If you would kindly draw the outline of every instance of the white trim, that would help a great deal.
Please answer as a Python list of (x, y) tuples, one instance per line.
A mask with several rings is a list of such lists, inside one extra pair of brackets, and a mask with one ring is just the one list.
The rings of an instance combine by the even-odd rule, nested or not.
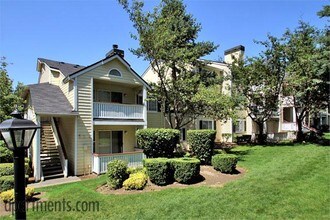
[(74, 136), (75, 134), (74, 146), (75, 150), (74, 151), (74, 174), (76, 177), (77, 173), (77, 158), (78, 142), (77, 144), (78, 138), (78, 116), (76, 116), (75, 119), (75, 132)]
[[(41, 132), (41, 128), (39, 129), (37, 129), (34, 139), (34, 148), (33, 153), (34, 171), (34, 177), (36, 182), (37, 182), (41, 180), (41, 170), (40, 153), (40, 148), (41, 148), (40, 144)], [(38, 115), (36, 115), (36, 121), (38, 126), (40, 126), (40, 116)]]
[(103, 120), (97, 121), (99, 120), (95, 121), (94, 119), (93, 124), (96, 125), (139, 125), (146, 126), (147, 124), (147, 122), (140, 122), (128, 121), (108, 120)]
[(78, 94), (77, 87), (78, 89), (77, 84), (78, 79), (76, 79), (78, 78), (74, 79), (74, 110), (77, 111), (78, 111)]
[(90, 164), (91, 168), (91, 173), (93, 170), (94, 163), (93, 159), (94, 161), (93, 150), (94, 134), (93, 117), (94, 114), (93, 109), (94, 109), (93, 104), (94, 106), (93, 102), (93, 98), (94, 84), (94, 80), (92, 76), (91, 79), (91, 126), (92, 124), (91, 129), (91, 166)]
[[(122, 78), (122, 73), (116, 68), (111, 68), (108, 73), (108, 75), (113, 77)], [(118, 76), (110, 74), (110, 72), (113, 70), (117, 70), (119, 72), (120, 76)]]
[(100, 61), (80, 71), (78, 71), (70, 76), (65, 77), (63, 80), (63, 82), (65, 82), (71, 79), (77, 78), (79, 76), (94, 69), (107, 63), (115, 59), (115, 58), (119, 60), (131, 73), (133, 75), (145, 86), (150, 89), (150, 86), (136, 73), (131, 68), (119, 55), (115, 55), (115, 56), (110, 57)]
[[(145, 86), (143, 88), (143, 98), (142, 103), (143, 101), (143, 119), (145, 123), (144, 128), (147, 128), (147, 100), (146, 102), (147, 98), (147, 90)], [(156, 101), (156, 108), (158, 108), (157, 103)]]

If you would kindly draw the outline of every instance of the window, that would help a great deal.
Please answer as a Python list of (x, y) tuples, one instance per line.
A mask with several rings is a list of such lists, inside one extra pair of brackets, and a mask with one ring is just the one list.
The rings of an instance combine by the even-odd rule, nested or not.
[(116, 103), (123, 103), (123, 94), (120, 92), (111, 92), (111, 102)]
[(113, 76), (120, 77), (122, 76), (120, 72), (116, 69), (112, 69), (109, 71), (109, 75)]
[(181, 128), (180, 131), (180, 139), (183, 141), (187, 140), (186, 139), (186, 129), (185, 128)]
[(136, 97), (136, 104), (142, 105), (143, 103), (143, 96), (141, 94), (137, 94)]
[(110, 91), (102, 90), (98, 90), (97, 95), (97, 100), (100, 102), (110, 102), (111, 100), (111, 93)]
[(98, 153), (122, 153), (123, 151), (123, 131), (99, 131), (99, 135), (98, 144), (99, 148)]
[(158, 109), (158, 104), (156, 100), (149, 100), (148, 103), (148, 111), (157, 111)]
[(233, 132), (236, 133), (245, 133), (246, 129), (246, 120), (244, 119), (239, 119), (236, 121), (236, 125), (234, 122), (233, 125)]
[(283, 122), (293, 122), (293, 107), (284, 107), (283, 110)]
[(213, 121), (204, 120), (200, 120), (199, 130), (200, 129), (209, 129), (213, 130)]
[(100, 149), (102, 147), (110, 147), (111, 145), (111, 132), (109, 131), (99, 131), (99, 145)]

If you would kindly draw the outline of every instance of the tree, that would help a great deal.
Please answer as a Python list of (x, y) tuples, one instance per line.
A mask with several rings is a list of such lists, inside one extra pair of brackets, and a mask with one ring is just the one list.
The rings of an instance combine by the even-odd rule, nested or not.
[[(206, 88), (218, 85), (221, 81), (218, 75), (211, 71), (206, 71), (206, 64), (198, 59), (214, 51), (217, 47), (214, 43), (207, 41), (197, 42), (198, 33), (201, 31), (201, 25), (194, 19), (192, 15), (187, 13), (185, 5), (179, 0), (162, 0), (159, 6), (155, 8), (152, 12), (143, 12), (143, 2), (134, 0), (130, 6), (127, 0), (118, 0), (119, 2), (127, 12), (138, 35), (131, 35), (134, 39), (139, 40), (139, 48), (130, 50), (136, 55), (143, 58), (149, 62), (152, 69), (158, 76), (159, 82), (151, 85), (153, 89), (150, 92), (150, 99), (158, 100), (169, 124), (174, 128), (178, 129), (190, 123), (200, 116), (209, 116), (215, 119), (223, 119), (229, 117), (231, 105), (225, 106), (222, 101), (230, 102), (230, 97), (222, 94), (220, 88), (215, 90), (218, 98), (218, 102), (203, 100)], [(211, 111), (212, 106), (218, 108), (219, 111)], [(221, 107), (213, 105), (220, 105)]]
[(23, 109), (23, 100), (21, 96), (23, 91), (25, 87), (22, 83), (18, 83), (18, 84), (15, 90), (13, 90), (12, 84), (12, 80), (9, 78), (8, 73), (6, 67), (9, 65), (6, 61), (5, 57), (1, 57), (0, 76), (0, 122), (1, 122), (9, 118), (10, 118), (10, 113), (14, 110), (16, 106), (21, 110)]
[(265, 50), (260, 53), (258, 57), (247, 58), (244, 60), (236, 60), (231, 67), (233, 87), (233, 91), (235, 91), (246, 99), (243, 101), (241, 106), (243, 110), (247, 110), (248, 115), (258, 126), (259, 133), (258, 138), (258, 143), (262, 144), (265, 142), (264, 129), (264, 125), (278, 108), (279, 106), (279, 95), (281, 91), (283, 81), (285, 74), (286, 63), (284, 49), (281, 39), (276, 38), (272, 36), (268, 36), (268, 40), (263, 42), (257, 42), (265, 46)]
[[(300, 142), (304, 140), (303, 130), (303, 122), (308, 113), (311, 115), (327, 107), (329, 98), (329, 43), (323, 40), (322, 33), (314, 27), (304, 22), (300, 22), (298, 27), (294, 31), (287, 30), (284, 36), (286, 43), (286, 51), (288, 63), (288, 66), (286, 70), (286, 90), (293, 98), (293, 103), (295, 110), (295, 116), (298, 128), (297, 137), (297, 141)], [(328, 31), (324, 33), (328, 35)]]

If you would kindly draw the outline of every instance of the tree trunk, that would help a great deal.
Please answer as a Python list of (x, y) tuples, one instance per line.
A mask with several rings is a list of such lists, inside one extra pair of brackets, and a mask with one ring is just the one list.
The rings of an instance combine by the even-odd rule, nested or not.
[(301, 142), (304, 141), (304, 135), (302, 129), (302, 120), (299, 119), (299, 117), (297, 117), (296, 120), (298, 128), (296, 139), (297, 142)]
[(259, 121), (257, 124), (259, 129), (259, 133), (257, 139), (257, 143), (260, 144), (265, 144), (266, 140), (265, 142), (264, 132), (263, 134), (264, 123), (262, 122), (260, 123)]

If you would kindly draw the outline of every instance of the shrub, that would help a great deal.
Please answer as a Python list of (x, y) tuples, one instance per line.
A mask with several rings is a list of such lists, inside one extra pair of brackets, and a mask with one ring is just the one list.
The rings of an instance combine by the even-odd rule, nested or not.
[[(0, 163), (0, 178), (1, 176), (14, 175), (14, 164), (12, 163)], [(28, 163), (25, 163), (25, 174), (28, 175), (31, 173), (31, 169)]]
[(217, 131), (211, 130), (188, 130), (187, 133), (187, 137), (192, 153), (200, 160), (202, 164), (211, 164), (211, 160), (213, 153), (214, 143), (216, 132)]
[(157, 185), (166, 185), (172, 182), (173, 180), (173, 172), (171, 169), (170, 165), (170, 161), (166, 158), (151, 158), (149, 159), (144, 159), (144, 167), (145, 165), (147, 171), (147, 175), (149, 176), (151, 182)]
[(14, 176), (12, 175), (8, 176), (1, 176), (0, 179), (0, 192), (7, 191), (5, 190), (13, 189), (14, 187)]
[(2, 141), (0, 141), (0, 163), (12, 163), (13, 161), (13, 155), (12, 151), (11, 151), (6, 147), (4, 142)]
[(144, 171), (140, 171), (135, 173), (130, 174), (129, 178), (127, 179), (123, 182), (123, 186), (125, 189), (126, 190), (141, 190), (145, 187), (146, 183), (147, 185), (148, 177)]
[[(0, 198), (3, 202), (7, 203), (16, 201), (15, 200), (15, 198), (14, 189), (10, 189), (10, 190), (5, 191), (1, 193), (0, 194)], [(32, 199), (34, 194), (35, 193), (34, 188), (30, 187), (27, 187), (26, 189), (25, 196), (26, 194), (26, 199), (27, 201)]]
[(107, 175), (108, 179), (107, 180), (107, 184), (110, 188), (115, 189), (121, 188), (123, 183), (128, 177), (127, 166), (127, 162), (119, 160), (114, 160), (110, 162), (109, 162), (107, 166)]
[(169, 157), (169, 158), (173, 157), (174, 151), (174, 150), (179, 142), (180, 136), (180, 132), (179, 130), (171, 129), (160, 129), (152, 128), (150, 129), (143, 129), (139, 130), (136, 132), (137, 142), (138, 147), (143, 149), (144, 153), (148, 158), (165, 157)]
[(214, 169), (219, 171), (223, 173), (231, 173), (235, 170), (238, 159), (239, 158), (235, 155), (231, 154), (217, 154), (212, 157), (212, 165), (214, 168)]
[(146, 175), (146, 169), (143, 167), (129, 167), (127, 170), (127, 171), (129, 175), (135, 173), (140, 172), (144, 172)]
[(180, 183), (188, 183), (192, 182), (195, 178), (199, 176), (200, 170), (200, 162), (198, 159), (192, 158), (174, 158), (176, 159), (171, 159), (171, 166), (174, 171), (174, 180)]

